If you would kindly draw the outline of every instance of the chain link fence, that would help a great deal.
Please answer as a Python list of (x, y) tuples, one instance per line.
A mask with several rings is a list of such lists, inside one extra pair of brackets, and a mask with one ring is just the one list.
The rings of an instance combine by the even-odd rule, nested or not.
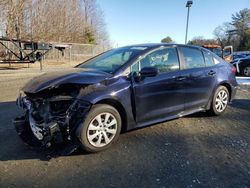
[[(50, 61), (83, 61), (99, 54), (110, 49), (107, 45), (103, 45), (99, 44), (95, 45), (90, 44), (70, 43), (64, 43), (53, 42), (49, 43), (52, 44), (52, 48), (43, 58), (43, 60)], [(19, 46), (19, 45), (16, 41), (15, 43), (8, 41), (3, 41), (2, 43), (8, 48), (6, 48), (2, 45), (0, 45), (0, 60), (3, 59), (12, 60), (16, 58), (10, 51), (15, 52), (18, 56), (20, 53), (20, 49), (22, 49), (21, 52), (22, 50), (23, 55), (30, 53), (30, 51), (24, 50), (23, 50), (23, 46)]]
[(76, 43), (67, 44), (61, 43), (51, 43), (53, 47), (50, 51), (49, 53), (44, 56), (44, 60), (48, 60), (55, 61), (53, 60), (67, 61), (71, 62), (72, 61), (83, 61), (99, 54), (104, 52), (105, 51), (109, 50), (109, 48), (102, 45), (82, 44)]

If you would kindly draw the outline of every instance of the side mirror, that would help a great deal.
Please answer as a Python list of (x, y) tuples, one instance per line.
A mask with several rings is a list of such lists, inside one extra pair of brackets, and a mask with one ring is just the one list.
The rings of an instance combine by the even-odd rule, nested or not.
[(153, 77), (157, 75), (158, 73), (158, 69), (154, 67), (145, 67), (141, 69), (140, 74), (141, 77)]

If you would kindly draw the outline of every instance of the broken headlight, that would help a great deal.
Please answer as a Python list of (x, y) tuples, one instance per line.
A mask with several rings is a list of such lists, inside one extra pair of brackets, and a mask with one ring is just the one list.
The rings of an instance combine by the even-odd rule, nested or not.
[(16, 103), (18, 107), (23, 108), (24, 107), (24, 103), (23, 99), (26, 98), (26, 95), (24, 91), (20, 90), (19, 93), (18, 97), (16, 101)]

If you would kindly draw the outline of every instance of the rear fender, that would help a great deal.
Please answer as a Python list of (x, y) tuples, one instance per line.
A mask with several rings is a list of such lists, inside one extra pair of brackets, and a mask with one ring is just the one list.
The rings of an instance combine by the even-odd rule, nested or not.
[(213, 99), (214, 94), (218, 87), (223, 86), (225, 86), (229, 91), (230, 97), (229, 101), (231, 102), (235, 94), (233, 93), (234, 89), (233, 86), (230, 86), (232, 85), (227, 82), (225, 80), (224, 82), (220, 82), (213, 90), (210, 97), (208, 102), (206, 106), (206, 110), (209, 110), (211, 107), (211, 103)]

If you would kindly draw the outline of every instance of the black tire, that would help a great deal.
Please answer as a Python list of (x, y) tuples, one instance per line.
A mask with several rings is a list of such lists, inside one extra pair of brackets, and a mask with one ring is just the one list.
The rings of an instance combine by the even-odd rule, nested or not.
[(246, 69), (250, 69), (250, 65), (244, 65), (246, 66), (242, 66), (240, 69), (242, 70), (240, 72), (241, 76), (248, 77), (250, 76), (250, 75), (246, 74), (245, 68)]
[[(210, 113), (211, 111), (212, 115), (214, 115), (218, 116), (224, 113), (227, 107), (229, 100), (230, 97), (228, 89), (224, 86), (219, 86), (216, 90), (213, 96), (212, 103), (211, 101)], [(223, 106), (223, 109), (218, 108), (219, 104), (218, 106), (218, 101), (215, 100), (218, 98), (220, 97), (218, 96), (222, 93), (226, 93), (226, 100), (221, 101)], [(226, 104), (223, 103), (226, 101)]]
[[(109, 105), (105, 104), (97, 104), (92, 107), (85, 120), (83, 123), (82, 129), (81, 131), (80, 140), (82, 144), (82, 148), (86, 151), (92, 153), (101, 151), (106, 149), (110, 147), (118, 138), (120, 134), (122, 122), (121, 119), (119, 112), (113, 107)], [(101, 115), (102, 118), (104, 113), (105, 115), (105, 113), (110, 114), (111, 114), (112, 118), (115, 118), (117, 123), (116, 129), (116, 133), (114, 135), (112, 139), (108, 144), (101, 147), (97, 147), (93, 145), (93, 139), (92, 142), (89, 135), (91, 131), (92, 132), (92, 136), (95, 134), (97, 134), (97, 130), (89, 130), (89, 126), (93, 125), (93, 121), (100, 122), (96, 120), (97, 116)], [(110, 133), (106, 132), (105, 133), (103, 132), (107, 130), (101, 130), (101, 134), (100, 132), (99, 135), (94, 138), (98, 140), (99, 137), (102, 137), (101, 142), (106, 142), (104, 134), (107, 136), (108, 134), (112, 135)], [(103, 123), (104, 125), (103, 119), (101, 119)]]

